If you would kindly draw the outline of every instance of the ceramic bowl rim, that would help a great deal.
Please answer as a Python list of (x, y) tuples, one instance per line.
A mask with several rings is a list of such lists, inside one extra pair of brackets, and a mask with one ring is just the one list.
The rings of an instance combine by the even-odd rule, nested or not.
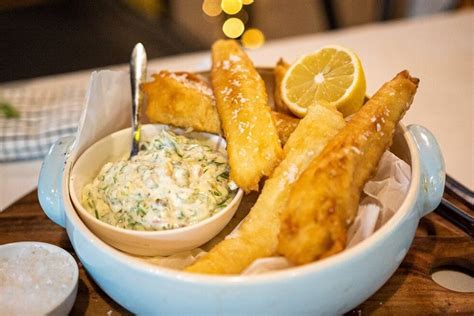
[[(319, 273), (324, 270), (347, 262), (365, 252), (388, 237), (389, 233), (397, 229), (411, 213), (417, 212), (416, 203), (419, 197), (421, 172), (419, 151), (411, 135), (403, 124), (399, 123), (400, 134), (407, 146), (410, 155), (411, 179), (408, 191), (400, 207), (391, 219), (364, 241), (340, 253), (313, 263), (258, 275), (216, 275), (200, 274), (183, 271), (179, 271), (149, 263), (121, 252), (105, 243), (85, 226), (72, 206), (71, 201), (66, 199), (69, 195), (67, 185), (68, 181), (63, 181), (63, 192), (65, 212), (71, 223), (75, 222), (73, 227), (79, 230), (92, 243), (96, 244), (97, 250), (102, 252), (118, 261), (133, 270), (149, 273), (169, 282), (180, 282), (210, 286), (253, 286), (276, 282), (283, 282), (289, 278), (303, 278), (311, 274)], [(63, 178), (67, 179), (69, 175), (70, 163), (68, 160), (69, 168), (66, 166)], [(420, 214), (413, 216), (419, 221)]]

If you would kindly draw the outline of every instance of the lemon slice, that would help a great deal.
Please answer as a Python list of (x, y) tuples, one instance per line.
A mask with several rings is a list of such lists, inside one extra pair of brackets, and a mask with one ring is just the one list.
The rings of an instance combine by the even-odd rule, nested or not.
[(326, 102), (334, 106), (345, 116), (349, 115), (359, 110), (363, 103), (365, 95), (366, 85), (365, 77), (360, 60), (357, 55), (344, 47), (336, 46), (325, 46), (319, 50), (302, 57), (289, 68), (285, 75), (281, 86), (282, 98), (292, 112), (301, 117), (305, 115), (308, 107), (316, 104), (320, 102)]

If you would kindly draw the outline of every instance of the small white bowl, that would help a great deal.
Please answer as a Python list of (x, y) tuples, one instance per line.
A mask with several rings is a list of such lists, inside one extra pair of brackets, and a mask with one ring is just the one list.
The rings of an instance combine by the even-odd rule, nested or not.
[[(82, 220), (96, 235), (109, 244), (127, 253), (144, 256), (169, 255), (199, 247), (217, 235), (227, 224), (231, 220), (239, 205), (244, 192), (240, 188), (228, 206), (212, 216), (200, 222), (186, 227), (161, 231), (136, 231), (116, 227), (99, 220), (85, 210), (80, 201), (83, 188), (95, 178), (101, 169), (106, 163), (128, 158), (131, 146), (131, 129), (127, 128), (109, 135), (100, 140), (87, 149), (78, 159), (72, 169), (69, 185), (71, 198), (76, 209)], [(219, 136), (207, 133), (193, 132), (185, 135), (189, 137), (198, 139), (208, 144), (225, 153), (225, 140)], [(179, 134), (183, 134), (184, 130), (158, 124), (142, 125), (142, 141), (151, 140), (161, 129), (169, 129)]]
[(0, 315), (47, 315), (68, 315), (76, 299), (79, 273), (75, 259), (66, 251), (56, 246), (40, 242), (18, 242), (0, 245), (0, 279), (6, 282), (0, 282)]

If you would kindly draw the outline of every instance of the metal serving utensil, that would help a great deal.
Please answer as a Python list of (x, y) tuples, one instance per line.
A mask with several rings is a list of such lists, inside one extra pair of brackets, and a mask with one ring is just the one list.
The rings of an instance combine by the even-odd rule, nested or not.
[(130, 78), (131, 82), (132, 104), (132, 145), (130, 158), (138, 154), (141, 135), (141, 125), (140, 120), (141, 106), (143, 102), (143, 93), (140, 88), (141, 83), (145, 81), (147, 69), (147, 58), (144, 46), (140, 43), (135, 45), (132, 53), (130, 63)]
[(443, 197), (440, 206), (436, 210), (436, 212), (455, 225), (463, 230), (472, 237), (474, 238), (474, 210), (473, 205), (474, 197), (474, 193), (453, 178), (446, 174), (446, 183), (445, 190), (457, 199), (457, 201), (467, 206), (467, 211), (460, 208)]

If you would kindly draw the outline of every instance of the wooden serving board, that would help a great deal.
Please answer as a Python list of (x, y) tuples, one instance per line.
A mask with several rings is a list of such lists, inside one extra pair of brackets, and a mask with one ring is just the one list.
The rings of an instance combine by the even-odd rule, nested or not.
[[(474, 293), (459, 293), (441, 287), (432, 280), (430, 274), (432, 270), (440, 266), (457, 265), (466, 267), (472, 271), (474, 266), (474, 240), (461, 230), (437, 214), (432, 213), (421, 220), (415, 239), (406, 257), (399, 268), (386, 284), (371, 297), (348, 314), (361, 315), (387, 315), (470, 314), (474, 314)], [(50, 243), (59, 246), (68, 251), (75, 257), (80, 269), (80, 278), (77, 298), (71, 314), (76, 315), (126, 315), (131, 314), (112, 300), (99, 288), (87, 273), (77, 258), (64, 229), (52, 222), (43, 212), (38, 202), (36, 190), (19, 200), (0, 214), (0, 244), (22, 241), (38, 241)], [(460, 208), (469, 211), (466, 206), (459, 201), (452, 195), (445, 193), (445, 197)], [(341, 295), (340, 299), (345, 300)]]

